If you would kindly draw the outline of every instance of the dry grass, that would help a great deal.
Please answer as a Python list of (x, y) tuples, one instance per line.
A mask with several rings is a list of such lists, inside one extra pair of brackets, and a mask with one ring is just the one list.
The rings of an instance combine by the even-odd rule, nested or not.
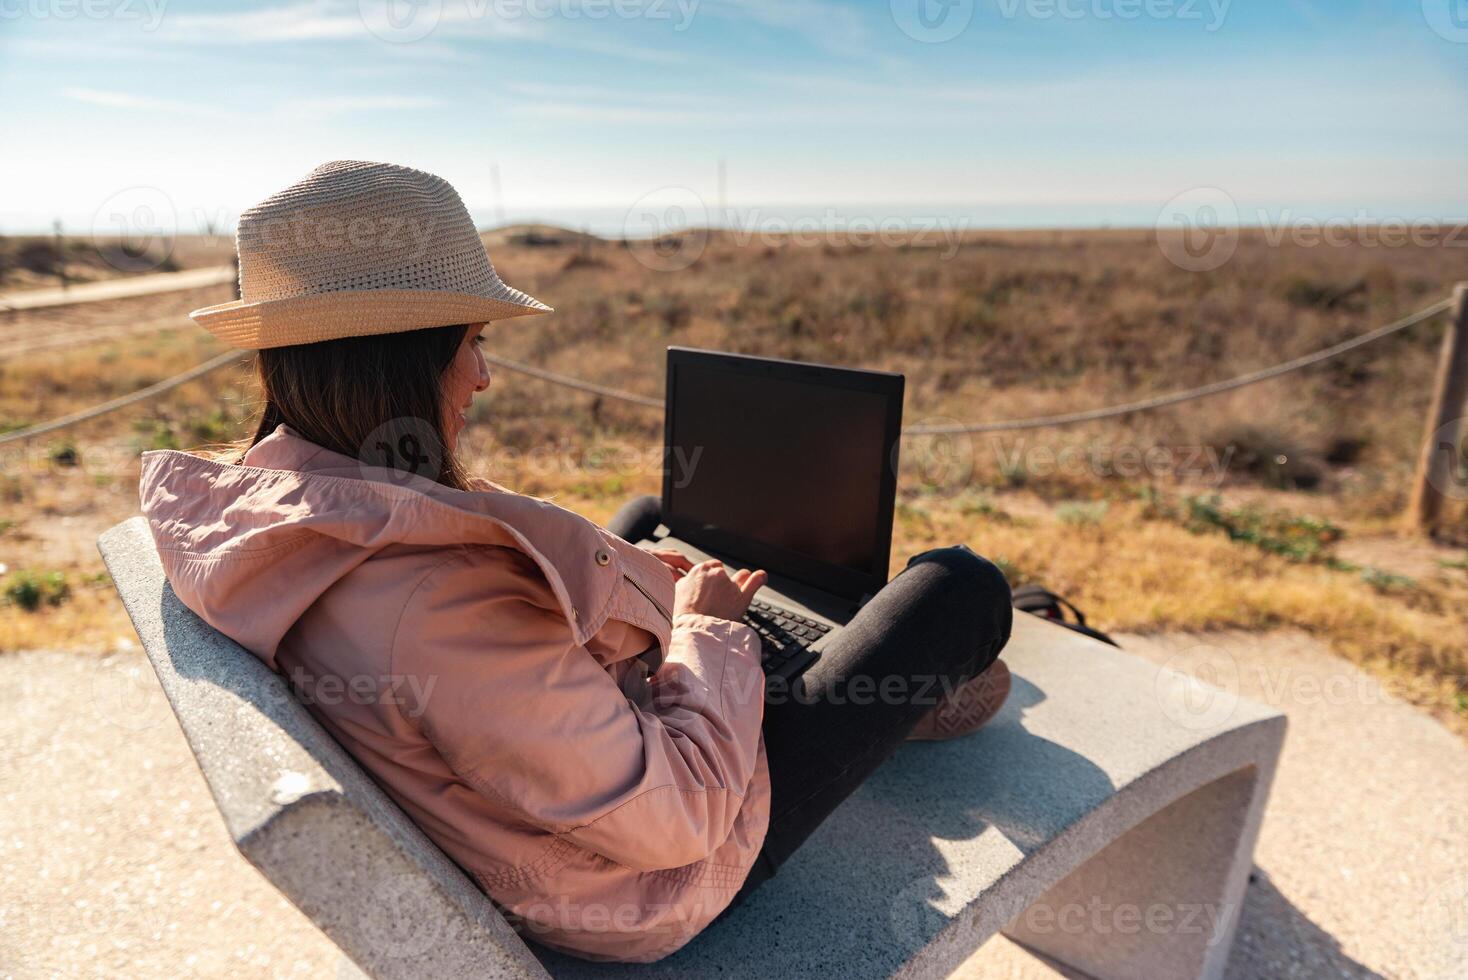
[[(493, 255), (504, 278), (558, 307), (554, 318), (494, 325), (487, 335), (498, 353), (652, 396), (661, 393), (663, 347), (678, 344), (901, 370), (908, 375), (907, 421), (1016, 417), (1119, 402), (1261, 367), (1340, 340), (1440, 299), (1462, 273), (1458, 255), (1440, 248), (1291, 248), (1246, 237), (1233, 261), (1217, 272), (1192, 275), (1169, 266), (1147, 233), (1043, 233), (972, 235), (950, 259), (931, 249), (794, 247), (713, 237), (694, 266), (677, 273), (650, 272), (629, 249), (608, 243), (496, 244)], [(1432, 323), (1306, 373), (1212, 400), (1108, 423), (1012, 436), (908, 440), (904, 448), (894, 566), (923, 547), (962, 541), (1001, 560), (1016, 580), (1039, 581), (1072, 598), (1107, 630), (1301, 627), (1330, 642), (1340, 654), (1410, 686), (1413, 699), (1462, 727), (1468, 715), (1462, 687), (1468, 668), (1468, 574), (1459, 548), (1396, 539), (1393, 530), (1415, 454), (1441, 327)], [(106, 648), (131, 633), (117, 603), (96, 582), (95, 534), (136, 509), (136, 453), (153, 445), (189, 446), (244, 434), (253, 392), (246, 371), (231, 369), (149, 406), (93, 423), (0, 460), (0, 558), (11, 570), (62, 571), (73, 588), (69, 601), (33, 612), (0, 605), (0, 647)], [(659, 414), (499, 372), (463, 447), (474, 469), (603, 521), (630, 495), (658, 489)], [(207, 336), (193, 330), (30, 355), (0, 364), (0, 427), (13, 427), (104, 400), (184, 369), (218, 350)], [(1401, 579), (1332, 563), (1333, 550), (1297, 561), (1207, 528), (1189, 529), (1156, 502), (1217, 489), (1226, 503), (1325, 517)], [(167, 315), (220, 296), (147, 298), (17, 319), (3, 329), (32, 332)], [(1460, 509), (1452, 515), (1460, 537), (1468, 527)]]

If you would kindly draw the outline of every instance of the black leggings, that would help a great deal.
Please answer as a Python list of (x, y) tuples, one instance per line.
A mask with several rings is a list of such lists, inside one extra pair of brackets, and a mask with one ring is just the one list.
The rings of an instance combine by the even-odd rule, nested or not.
[[(767, 692), (763, 728), (772, 792), (770, 825), (763, 848), (733, 905), (772, 875), (843, 800), (901, 745), (910, 731), (944, 694), (990, 666), (1009, 639), (1012, 622), (1009, 585), (997, 567), (961, 545), (917, 554), (823, 649), (821, 658), (789, 688), (773, 687)], [(631, 500), (610, 522), (607, 529), (632, 542), (651, 537), (660, 520), (660, 501), (650, 496)]]

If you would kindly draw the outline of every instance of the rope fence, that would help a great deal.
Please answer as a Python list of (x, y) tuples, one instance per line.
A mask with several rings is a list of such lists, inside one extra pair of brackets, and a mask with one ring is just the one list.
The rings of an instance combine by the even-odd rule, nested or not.
[[(1309, 367), (1399, 332), (1451, 309), (1454, 300), (1449, 297), (1395, 322), (1351, 339), (1277, 365), (1206, 385), (1125, 404), (1063, 414), (969, 424), (920, 425), (903, 427), (904, 436), (990, 433), (1054, 427), (1117, 417), (1203, 398), (1252, 385)], [(551, 383), (660, 410), (665, 405), (662, 400), (587, 382), (515, 361), (486, 354), (486, 360), (499, 366)]]
[[(1182, 403), (1242, 388), (1309, 367), (1374, 342), (1418, 324), (1452, 308), (1454, 301), (1450, 296), (1404, 318), (1351, 339), (1282, 363), (1210, 384), (1124, 404), (1062, 414), (968, 424), (917, 425), (903, 428), (903, 436), (992, 433), (1054, 427), (1107, 419)], [(0, 436), (0, 446), (30, 439), (79, 424), (160, 395), (245, 357), (248, 351), (231, 350), (180, 374), (108, 402), (57, 419)], [(644, 407), (658, 409), (664, 408), (664, 400), (598, 384), (485, 352), (486, 362), (551, 384)]]
[(241, 350), (230, 350), (187, 371), (121, 397), (57, 419), (0, 436), (0, 446), (33, 438), (76, 425), (119, 410), (165, 393), (241, 359), (250, 352)]
[(1268, 368), (1198, 387), (1125, 404), (1066, 414), (973, 424), (915, 426), (903, 429), (904, 435), (917, 435), (1000, 432), (1060, 426), (1121, 416), (1203, 398), (1252, 385), (1312, 366), (1398, 332), (1446, 311), (1452, 307), (1453, 300), (1448, 298), (1400, 320), (1349, 340)]

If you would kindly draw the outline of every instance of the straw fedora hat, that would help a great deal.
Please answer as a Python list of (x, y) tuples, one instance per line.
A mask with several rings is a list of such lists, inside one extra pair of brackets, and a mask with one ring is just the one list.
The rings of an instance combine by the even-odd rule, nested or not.
[(471, 324), (552, 311), (550, 307), (499, 280), (458, 192), (439, 177), (406, 167), (358, 161), (332, 161), (241, 214), (237, 229), (240, 300), (195, 310), (189, 316), (232, 347), (259, 349), (457, 324)]

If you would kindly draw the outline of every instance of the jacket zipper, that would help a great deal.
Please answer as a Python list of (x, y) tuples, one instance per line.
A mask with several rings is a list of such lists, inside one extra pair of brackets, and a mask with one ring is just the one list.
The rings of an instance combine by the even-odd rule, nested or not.
[(631, 575), (624, 572), (623, 577), (629, 583), (651, 602), (661, 615), (671, 624), (672, 617), (671, 614), (661, 602), (657, 599), (645, 588), (638, 583)]

